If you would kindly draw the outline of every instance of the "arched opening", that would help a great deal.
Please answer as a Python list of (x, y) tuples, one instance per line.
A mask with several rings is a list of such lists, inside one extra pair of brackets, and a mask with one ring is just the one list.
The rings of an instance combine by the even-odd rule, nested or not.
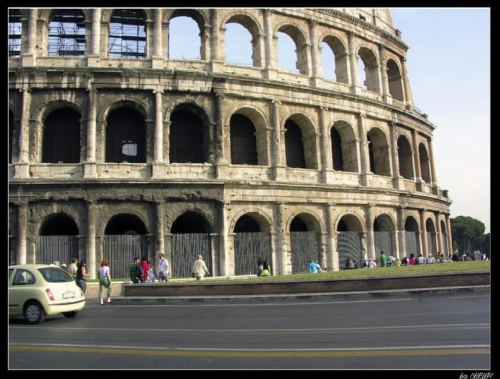
[(210, 239), (209, 233), (210, 229), (208, 222), (200, 213), (193, 211), (188, 211), (177, 218), (172, 225), (171, 230), (172, 236), (171, 259), (170, 265), (171, 269), (172, 277), (191, 277), (192, 270), (192, 266), (198, 255), (201, 254), (209, 271), (213, 274), (215, 274), (212, 268), (212, 261)]
[(127, 162), (132, 163), (146, 163), (146, 123), (142, 114), (134, 109), (123, 107), (111, 112), (107, 118), (106, 139), (106, 162), (123, 163)]
[(173, 111), (170, 119), (171, 123), (170, 130), (170, 163), (202, 163), (207, 161), (208, 151), (208, 131), (199, 115), (194, 110), (186, 107), (183, 107)]
[(327, 80), (335, 81), (337, 80), (336, 73), (335, 56), (333, 51), (330, 47), (326, 42), (321, 42), (320, 46), (321, 54), (321, 59), (323, 74), (323, 78)]
[(385, 134), (381, 130), (377, 128), (372, 128), (369, 132), (367, 136), (368, 142), (370, 167), (370, 171), (377, 175), (391, 176), (390, 166), (389, 159), (389, 148), (387, 140)]
[(363, 235), (362, 232), (362, 225), (358, 218), (353, 215), (344, 215), (338, 223), (337, 226), (337, 249), (339, 262), (338, 263), (340, 268), (343, 268), (348, 258), (355, 263), (357, 263), (360, 268), (364, 259), (366, 259), (366, 249), (362, 240)]
[(345, 47), (339, 38), (332, 36), (326, 36), (321, 44), (323, 67), (323, 75), (325, 79), (331, 80), (335, 80), (338, 82), (347, 84), (349, 81), (347, 58)]
[(110, 21), (109, 38), (109, 57), (112, 58), (138, 59), (142, 59), (146, 58), (146, 29), (144, 11), (135, 9), (114, 10)]
[(283, 68), (290, 70), (295, 73), (300, 73), (300, 72), (297, 66), (297, 50), (294, 39), (287, 34), (283, 32), (277, 32), (278, 40), (277, 38), (278, 51), (278, 67)]
[(419, 227), (417, 222), (414, 217), (410, 216), (406, 218), (404, 230), (405, 230), (406, 248), (406, 257), (409, 257), (412, 253), (416, 258), (420, 251)]
[(306, 164), (304, 152), (303, 139), (302, 132), (299, 126), (292, 120), (288, 119), (285, 124), (285, 136), (286, 158), (286, 163), (288, 167), (297, 168), (306, 168)]
[(9, 148), (8, 158), (9, 160), (9, 164), (13, 163), (13, 150), (15, 134), (14, 118), (13, 114), (11, 110), (9, 110)]
[(129, 269), (135, 258), (140, 258), (145, 257), (148, 259), (152, 258), (149, 253), (147, 237), (147, 229), (142, 220), (138, 216), (126, 213), (113, 216), (108, 222), (104, 231), (104, 257), (110, 260), (110, 272), (112, 278), (129, 278)]
[(387, 72), (388, 80), (389, 92), (393, 98), (400, 101), (404, 101), (404, 96), (402, 78), (399, 68), (395, 61), (390, 58), (387, 62)]
[(61, 108), (50, 113), (44, 122), (42, 150), (42, 163), (76, 163), (80, 162), (80, 124), (81, 114), (70, 108)]
[(169, 59), (188, 60), (201, 60), (201, 34), (199, 24), (190, 16), (186, 16), (176, 12), (169, 22), (168, 41), (168, 55)]
[(359, 59), (358, 60), (361, 81), (361, 85), (369, 91), (380, 93), (380, 85), (378, 65), (377, 59), (374, 53), (369, 49), (365, 47), (361, 47), (358, 52)]
[(400, 175), (407, 179), (413, 180), (415, 175), (414, 176), (413, 161), (413, 153), (410, 144), (408, 140), (405, 136), (401, 135), (397, 141), (398, 152), (398, 156)]
[[(257, 273), (259, 257), (267, 260), (272, 267), (271, 237), (269, 231), (269, 226), (262, 216), (253, 213), (241, 216), (236, 223), (234, 230), (235, 275), (253, 275)], [(265, 228), (261, 228), (260, 224), (265, 224)]]
[(419, 145), (419, 153), (421, 172), (422, 178), (425, 182), (430, 183), (431, 183), (430, 167), (430, 160), (425, 146), (422, 142)]
[(318, 223), (316, 219), (310, 215), (302, 214), (294, 217), (290, 225), (291, 258), (292, 266), (292, 273), (307, 272), (309, 262), (312, 261), (319, 263), (321, 267), (324, 267), (322, 247), (321, 242)]
[(253, 62), (252, 57), (253, 53), (252, 44), (252, 36), (248, 29), (238, 23), (232, 22), (227, 22), (225, 33), (226, 62), (231, 64), (253, 66)]
[(257, 153), (256, 134), (255, 128), (252, 122), (248, 117), (239, 114), (235, 114), (231, 117), (230, 124), (231, 154), (231, 164), (237, 164), (258, 165)]
[(19, 9), (9, 9), (9, 36), (8, 34), (9, 42), (9, 57), (19, 57), (21, 54), (21, 46), (22, 26), (21, 19), (22, 15)]
[(435, 257), (437, 252), (437, 235), (434, 223), (429, 217), (426, 222), (426, 226), (427, 248), (427, 254)]
[(63, 9), (55, 11), (50, 21), (49, 26), (48, 51), (50, 56), (66, 57), (69, 56), (82, 56), (85, 54), (86, 40), (85, 21), (83, 13), (79, 10), (75, 9)]
[(343, 171), (344, 169), (343, 157), (342, 146), (342, 140), (340, 135), (336, 128), (332, 126), (331, 131), (331, 145), (332, 151), (333, 169), (337, 171)]
[(78, 227), (73, 219), (63, 212), (49, 215), (45, 218), (40, 227), (39, 235), (37, 239), (36, 248), (36, 262), (41, 263), (48, 264), (56, 262), (63, 264), (69, 265), (74, 257), (79, 257), (78, 246), (78, 241), (77, 237), (79, 233)]
[(397, 243), (395, 233), (395, 226), (392, 219), (387, 215), (379, 215), (374, 221), (373, 225), (375, 248), (376, 258), (383, 251), (388, 257), (392, 256), (397, 259), (397, 252), (396, 245)]

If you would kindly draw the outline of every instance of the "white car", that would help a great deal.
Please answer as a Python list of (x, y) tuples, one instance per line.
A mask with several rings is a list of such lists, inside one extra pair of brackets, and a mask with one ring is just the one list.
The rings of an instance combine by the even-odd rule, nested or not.
[(9, 317), (22, 316), (31, 324), (38, 324), (43, 322), (46, 315), (53, 315), (62, 313), (66, 318), (72, 318), (76, 316), (77, 312), (83, 309), (85, 305), (85, 296), (81, 289), (69, 273), (63, 269), (55, 265), (39, 264), (9, 265)]

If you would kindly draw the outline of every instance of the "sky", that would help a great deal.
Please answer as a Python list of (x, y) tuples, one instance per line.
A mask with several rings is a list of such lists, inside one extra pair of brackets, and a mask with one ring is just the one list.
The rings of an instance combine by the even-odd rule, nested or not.
[[(490, 171), (490, 111), (491, 13), (491, 8), (390, 8), (393, 25), (402, 32), (402, 39), (409, 47), (406, 64), (415, 106), (428, 115), (429, 121), (435, 125), (432, 144), (438, 187), (449, 192), (449, 196), (453, 202), (450, 208), (451, 217), (468, 216), (481, 221), (485, 226), (485, 233), (490, 233)], [(171, 21), (170, 26), (171, 37), (170, 58), (199, 59), (199, 41), (197, 28), (192, 19), (181, 17)], [(250, 34), (242, 27), (236, 24), (228, 24), (226, 32), (227, 62), (251, 65)], [(294, 50), (293, 42), (286, 34), (280, 33), (278, 37), (278, 66), (297, 72), (294, 59), (287, 58), (287, 52)], [(332, 57), (325, 54), (323, 58), (324, 66), (334, 67)], [(324, 75), (326, 79), (335, 79), (333, 72), (325, 70)], [(194, 32), (191, 36), (182, 22), (193, 23), (189, 30)], [(328, 53), (328, 48), (321, 51)]]

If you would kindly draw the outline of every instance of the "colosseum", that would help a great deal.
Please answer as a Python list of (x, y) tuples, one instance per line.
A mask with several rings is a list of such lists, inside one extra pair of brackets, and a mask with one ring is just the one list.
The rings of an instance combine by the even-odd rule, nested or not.
[[(414, 104), (406, 67), (407, 44), (392, 23), (389, 10), (361, 8), (291, 9), (55, 9), (9, 8), (9, 251), (11, 263), (69, 263), (73, 256), (86, 260), (92, 279), (103, 257), (110, 259), (112, 278), (126, 278), (132, 258), (146, 255), (157, 263), (158, 253), (164, 251), (170, 263), (172, 277), (188, 277), (196, 254), (202, 254), (213, 276), (254, 275), (260, 255), (270, 261), (274, 275), (304, 272), (310, 259), (331, 270), (339, 270), (348, 257), (357, 262), (379, 257), (380, 251), (398, 258), (413, 254), (449, 254), (452, 246), (448, 192), (438, 186), (433, 156), (432, 140), (435, 127)], [(192, 19), (199, 35), (198, 59), (173, 59), (169, 46), (175, 36), (169, 29), (178, 16)], [(237, 64), (227, 61), (228, 28), (235, 23), (250, 33), (251, 64)], [(279, 66), (279, 39), (285, 36), (295, 43), (296, 71)], [(330, 66), (324, 65), (326, 52), (334, 57)], [(335, 71), (333, 76), (326, 77), (327, 68)]]

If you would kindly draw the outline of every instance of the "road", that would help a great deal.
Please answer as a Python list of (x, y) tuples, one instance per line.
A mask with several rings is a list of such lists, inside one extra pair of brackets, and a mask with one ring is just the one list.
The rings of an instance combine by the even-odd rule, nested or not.
[(42, 325), (31, 326), (18, 319), (9, 321), (9, 369), (180, 369), (185, 370), (258, 369), (415, 370), (431, 369), (448, 370), (491, 370), (490, 339), (490, 296), (486, 294), (465, 294), (457, 297), (420, 296), (402, 299), (383, 298), (376, 300), (359, 300), (274, 304), (270, 301), (235, 305), (122, 305), (88, 306), (73, 320), (60, 316), (49, 317)]

